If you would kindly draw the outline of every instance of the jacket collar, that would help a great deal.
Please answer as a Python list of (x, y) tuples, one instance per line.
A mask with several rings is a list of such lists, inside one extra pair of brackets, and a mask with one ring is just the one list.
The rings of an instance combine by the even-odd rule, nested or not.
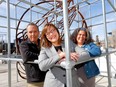
[[(28, 37), (27, 42), (31, 44), (36, 44), (32, 42), (31, 42), (29, 38)], [(40, 39), (38, 37), (38, 43), (40, 43)]]

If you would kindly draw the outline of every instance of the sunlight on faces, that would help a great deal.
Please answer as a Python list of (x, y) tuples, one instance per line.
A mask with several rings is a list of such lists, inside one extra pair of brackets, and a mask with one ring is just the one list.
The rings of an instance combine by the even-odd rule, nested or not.
[(46, 33), (46, 36), (49, 37), (56, 31), (54, 28), (52, 29), (49, 30), (49, 28)]
[(83, 45), (86, 39), (86, 32), (82, 30), (80, 30), (76, 38), (79, 45)]
[(53, 44), (58, 42), (59, 36), (59, 35), (55, 28), (53, 27), (49, 27), (51, 28), (47, 29), (46, 36), (49, 41), (53, 43)]
[(36, 26), (32, 25), (31, 25), (27, 27), (27, 35), (31, 42), (35, 42), (36, 43), (38, 39), (39, 33), (38, 28)]

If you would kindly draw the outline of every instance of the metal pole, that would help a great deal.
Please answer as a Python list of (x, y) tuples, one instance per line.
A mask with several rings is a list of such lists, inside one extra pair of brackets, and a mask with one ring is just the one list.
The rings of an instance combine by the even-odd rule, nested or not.
[(114, 5), (112, 4), (110, 0), (108, 0), (109, 3), (115, 12), (116, 12), (116, 9)]
[(56, 5), (56, 0), (54, 0), (54, 13), (55, 11), (54, 18), (54, 22), (57, 28), (57, 15), (56, 10), (57, 12)]
[[(30, 7), (30, 22), (32, 22), (32, 13), (31, 4)], [(31, 0), (30, 0), (30, 4), (31, 2)]]
[(108, 51), (109, 53), (108, 48), (108, 43), (107, 30), (106, 20), (106, 16), (105, 12), (106, 14), (105, 10), (106, 12), (105, 5), (105, 0), (102, 0), (102, 4), (103, 12), (103, 19), (104, 27), (103, 25), (104, 29), (105, 36), (105, 40), (106, 54), (106, 58), (107, 66), (108, 80), (108, 84), (109, 82), (108, 87), (111, 87), (111, 78), (110, 80), (111, 76), (111, 69), (109, 61), (110, 61), (109, 58)]
[[(92, 19), (90, 19), (90, 31), (92, 34)], [(89, 17), (91, 17), (91, 5), (89, 3)], [(93, 36), (92, 35), (92, 37), (93, 37)]]
[(114, 0), (114, 5), (116, 9), (116, 0)]
[(65, 37), (65, 44), (66, 58), (66, 76), (67, 78), (66, 79), (67, 83), (67, 87), (72, 87), (72, 74), (70, 64), (70, 50), (69, 45), (70, 47), (69, 42), (69, 36), (68, 23), (68, 11), (67, 0), (63, 0), (63, 13), (64, 23), (64, 27), (65, 35), (64, 33)]
[[(10, 58), (10, 9), (9, 0), (6, 0), (6, 6), (7, 10), (6, 8), (7, 12), (6, 10), (7, 16), (7, 39), (8, 49), (7, 47), (8, 51), (8, 58)], [(8, 86), (11, 87), (11, 61), (9, 59), (8, 64)]]
[[(77, 0), (76, 9), (77, 16), (77, 20), (79, 20), (79, 13), (78, 15), (79, 7), (78, 0)], [(79, 25), (79, 21), (78, 23), (78, 27), (81, 27)]]
[[(17, 25), (17, 7), (15, 5), (15, 19), (16, 17), (15, 24), (15, 28)], [(19, 81), (18, 78), (18, 72), (16, 68), (16, 75), (17, 83)], [(16, 44), (16, 39), (15, 41), (15, 46)], [(17, 55), (17, 54), (16, 53), (16, 55)]]

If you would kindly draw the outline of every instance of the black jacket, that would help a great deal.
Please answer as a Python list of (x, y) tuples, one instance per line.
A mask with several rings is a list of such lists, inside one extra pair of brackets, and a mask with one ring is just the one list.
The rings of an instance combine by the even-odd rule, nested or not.
[[(23, 59), (26, 73), (27, 78), (27, 82), (29, 83), (34, 82), (40, 82), (44, 81), (45, 76), (46, 72), (41, 71), (39, 68), (38, 64), (30, 63), (27, 62), (30, 61), (38, 60), (38, 56), (40, 52), (40, 46), (38, 46), (35, 44), (31, 42), (30, 42), (29, 38), (27, 41), (23, 41), (20, 45), (20, 52)], [(40, 41), (38, 38), (38, 42), (40, 45)]]

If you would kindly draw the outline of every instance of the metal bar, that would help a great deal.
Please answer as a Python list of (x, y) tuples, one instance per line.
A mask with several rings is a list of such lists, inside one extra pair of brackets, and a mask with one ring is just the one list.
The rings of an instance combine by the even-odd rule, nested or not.
[(116, 0), (114, 0), (114, 5), (116, 9)]
[[(30, 23), (31, 21), (32, 23), (32, 9), (30, 4)], [(31, 0), (30, 1), (31, 4)]]
[[(104, 14), (100, 14), (89, 18), (85, 18), (85, 20), (87, 20), (98, 17), (103, 15)], [(113, 11), (111, 11), (109, 12), (105, 13), (108, 14), (115, 12)], [(77, 21), (79, 22), (83, 21), (81, 20)]]
[[(46, 8), (45, 8), (34, 4), (24, 0), (20, 0), (18, 1), (22, 1), (22, 2), (30, 5), (38, 8), (46, 11), (50, 11), (51, 10)], [(53, 13), (55, 13), (55, 11), (51, 11)], [(63, 15), (59, 14), (57, 15), (61, 16)]]
[[(107, 30), (106, 20), (106, 16), (105, 12), (106, 14), (105, 4), (105, 0), (102, 0), (102, 4), (103, 12), (103, 20), (104, 26), (102, 27), (104, 27), (105, 41), (106, 53), (108, 53), (108, 43)], [(111, 87), (111, 78), (110, 80), (111, 76), (111, 69), (109, 61), (111, 60), (109, 60), (109, 56), (110, 55), (106, 54), (106, 59), (107, 65), (108, 79), (108, 87)]]
[[(14, 4), (9, 2), (10, 5), (11, 3), (11, 5), (19, 7), (20, 8), (27, 9), (29, 8), (26, 8), (17, 4)], [(40, 14), (44, 15), (44, 14), (33, 10), (32, 11), (37, 13)], [(5, 2), (7, 1), (2, 0)], [(20, 0), (20, 2), (21, 2), (21, 1)]]
[[(84, 20), (89, 20), (89, 19), (93, 18), (104, 15), (102, 14), (92, 17), (86, 19)], [(107, 12), (106, 14), (109, 14), (115, 11), (109, 11), (111, 12)], [(18, 20), (19, 19), (10, 18), (14, 20)], [(4, 16), (0, 16), (0, 17), (7, 18)], [(21, 20), (24, 22), (29, 22), (27, 21)], [(48, 17), (47, 15), (45, 18)], [(41, 20), (40, 18), (39, 20)], [(80, 19), (80, 21), (81, 21), (81, 20)], [(78, 22), (79, 22), (79, 21), (78, 20)]]
[[(54, 17), (54, 22), (57, 28), (57, 14), (55, 12)], [(57, 11), (56, 4), (56, 0), (54, 0), (54, 11), (56, 12)]]
[[(102, 25), (104, 23), (97, 23), (99, 24), (95, 24), (91, 26), (87, 26), (89, 27), (93, 27), (98, 25)], [(106, 23), (116, 22), (116, 20), (112, 21), (107, 21)], [(2, 28), (6, 28), (8, 27), (2, 26), (0, 26)], [(9, 27), (12, 29), (16, 29), (17, 28)], [(70, 31), (74, 30), (75, 29), (70, 29)], [(19, 30), (24, 30), (20, 28), (19, 28)], [(5, 32), (0, 32), (1, 33), (7, 33)], [(75, 21), (76, 21), (76, 20), (75, 19)], [(78, 22), (78, 21), (77, 20), (77, 22)], [(79, 20), (79, 22), (80, 22), (80, 21)]]
[[(0, 26), (2, 28), (8, 28), (5, 26)], [(18, 30), (23, 30), (25, 29), (18, 28)], [(10, 27), (11, 29), (15, 29), (16, 31), (16, 28)], [(5, 30), (4, 32), (0, 32), (1, 33), (6, 33)]]
[[(4, 60), (9, 61), (9, 60), (14, 61), (18, 61), (23, 62), (21, 55), (11, 55), (11, 57), (9, 58), (7, 58), (7, 55), (0, 55), (0, 60)], [(107, 52), (109, 53), (103, 52), (100, 56), (96, 57), (93, 57), (89, 59), (90, 58), (86, 58), (90, 60), (86, 60), (78, 62), (76, 63), (78, 64), (92, 60), (102, 57), (103, 57), (107, 55), (111, 55), (110, 54), (116, 53), (116, 49), (112, 51)], [(33, 61), (35, 62), (31, 61), (28, 62), (34, 63), (38, 63), (38, 60)]]
[[(19, 19), (11, 18), (9, 19), (14, 20), (21, 21)], [(0, 15), (1, 18), (6, 18), (8, 17), (4, 16)], [(22, 21), (22, 22), (26, 22), (29, 23), (29, 21), (23, 20)]]
[[(6, 6), (7, 20), (7, 39), (8, 49), (7, 47), (8, 51), (8, 56), (10, 59), (10, 53), (11, 55), (10, 50), (10, 7), (9, 0), (6, 0)], [(9, 59), (8, 64), (8, 86), (11, 87), (11, 61)]]
[(111, 2), (112, 1), (108, 0), (109, 3), (116, 13), (116, 8), (114, 6)]
[[(90, 18), (87, 18), (85, 20), (89, 20), (89, 19), (95, 18), (103, 15), (103, 14), (99, 14), (99, 15), (94, 16)], [(106, 13), (107, 14), (113, 13), (114, 11), (111, 11)], [(26, 22), (26, 23), (29, 23), (29, 21), (22, 20), (22, 22)], [(19, 19), (15, 19), (15, 18), (9, 18), (13, 20), (18, 20), (19, 21)], [(6, 18), (5, 16), (0, 16), (0, 17)], [(43, 18), (37, 19), (40, 20), (43, 19)], [(46, 16), (44, 18), (48, 17), (48, 15)], [(76, 22), (81, 22), (82, 20)], [(76, 21), (75, 19), (74, 21)], [(4, 28), (6, 28), (5, 26)], [(52, 15), (52, 14), (51, 15)], [(50, 16), (50, 15), (49, 15)], [(0, 26), (1, 27), (1, 26)]]
[[(49, 9), (36, 5), (25, 0), (18, 0), (29, 5), (31, 5), (35, 7), (39, 8), (46, 11), (51, 11)], [(62, 10), (59, 11), (55, 12), (56, 11), (52, 11), (50, 12), (60, 15), (58, 16), (62, 16), (62, 15), (58, 13), (62, 12)], [(87, 2), (89, 0), (84, 0), (80, 2), (79, 1), (78, 5), (84, 3), (82, 2)], [(69, 7), (67, 8), (71, 8), (77, 5), (78, 4), (75, 4)], [(95, 2), (99, 1), (100, 0), (96, 0)], [(93, 1), (93, 3), (94, 3), (94, 2)], [(90, 4), (91, 4), (91, 3), (90, 2)]]
[[(100, 23), (96, 24), (88, 26), (89, 27), (94, 27), (100, 25), (104, 24), (103, 23)], [(116, 22), (116, 20), (114, 21), (109, 21), (105, 23), (107, 23)], [(74, 28), (72, 29), (70, 29), (70, 31), (75, 30)]]
[(68, 29), (69, 31), (68, 26), (68, 11), (67, 0), (63, 0), (63, 12), (64, 24), (65, 38), (65, 44), (66, 58), (66, 75), (67, 87), (72, 87), (72, 73), (70, 65), (71, 65), (70, 62), (70, 49), (69, 45), (70, 47), (69, 42), (69, 33)]
[[(89, 17), (91, 17), (91, 5), (89, 5)], [(89, 23), (90, 27), (92, 24), (92, 19), (89, 20), (90, 24)], [(92, 32), (92, 28), (91, 26), (90, 29), (91, 34)], [(93, 38), (93, 35), (92, 36)]]
[[(24, 9), (29, 9), (18, 5), (16, 5), (16, 6)], [(86, 1), (88, 1), (88, 0), (86, 0), (78, 3), (78, 5)], [(96, 0), (93, 2), (89, 4), (92, 4), (98, 1), (100, 1), (100, 0)], [(63, 11), (62, 10), (61, 11), (58, 11), (56, 12), (57, 14)], [(73, 5), (71, 7), (68, 7), (69, 8), (76, 6), (77, 4)], [(21, 0), (19, 0), (20, 2), (26, 2)], [(12, 3), (9, 3), (15, 6), (15, 4)], [(43, 13), (37, 12), (37, 13), (42, 14)], [(32, 3), (29, 2), (28, 3), (30, 3), (33, 6)], [(36, 12), (36, 11), (33, 11), (33, 12)], [(60, 14), (60, 16), (63, 16)], [(48, 17), (47, 15), (46, 17)], [(5, 1), (4, 1), (5, 2)], [(26, 1), (27, 2), (27, 1)], [(27, 3), (26, 4), (27, 4)], [(36, 5), (37, 6), (37, 5)], [(86, 6), (86, 5), (85, 5)], [(84, 7), (84, 6), (83, 6)], [(39, 7), (38, 8), (39, 8)], [(43, 8), (43, 7), (42, 7)], [(81, 7), (80, 7), (81, 8)]]
[(8, 60), (13, 61), (18, 61), (22, 62), (24, 61), (20, 58), (8, 58), (2, 57), (4, 58), (0, 58), (0, 60), (3, 60), (10, 61)]
[(41, 9), (47, 11), (49, 11), (49, 9), (36, 5), (25, 0), (18, 0), (20, 1), (27, 4)]
[[(15, 6), (15, 18), (17, 19), (17, 6)], [(17, 83), (19, 81), (18, 78), (18, 70), (16, 70), (16, 75)], [(15, 22), (15, 28), (17, 25), (17, 21), (16, 19)], [(16, 44), (16, 41), (15, 42)], [(17, 53), (17, 52), (16, 51), (16, 53)]]
[[(77, 16), (77, 20), (79, 20), (79, 14), (78, 13), (79, 9), (79, 5), (77, 4), (76, 5), (76, 12)], [(78, 2), (78, 0), (77, 1), (76, 3), (79, 3)], [(79, 24), (78, 22), (78, 26), (79, 28)], [(75, 19), (74, 21), (76, 21)]]

